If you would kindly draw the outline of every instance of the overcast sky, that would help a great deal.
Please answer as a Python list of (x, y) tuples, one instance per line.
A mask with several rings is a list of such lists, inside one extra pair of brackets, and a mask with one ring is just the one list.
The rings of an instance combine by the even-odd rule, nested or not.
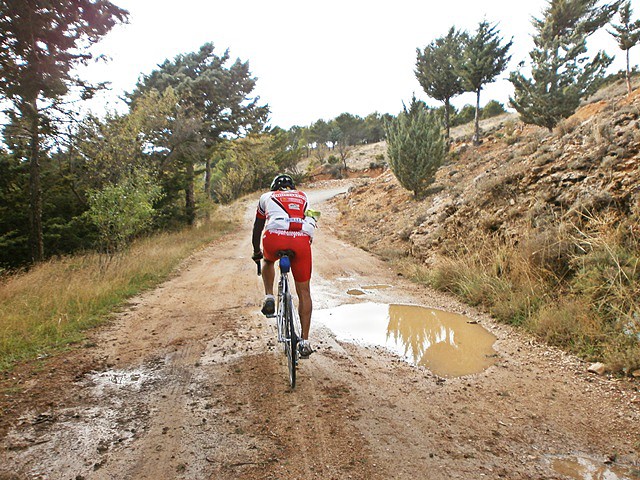
[[(452, 25), (473, 32), (481, 20), (496, 23), (505, 41), (513, 37), (512, 60), (508, 68), (494, 84), (488, 85), (482, 94), (481, 104), (493, 98), (506, 104), (513, 88), (506, 78), (521, 60), (529, 61), (528, 52), (533, 48), (531, 18), (541, 16), (547, 0), (516, 1), (512, 0), (397, 0), (381, 2), (374, 0), (325, 0), (319, 3), (300, 0), (246, 0), (237, 2), (212, 0), (111, 0), (130, 12), (130, 24), (115, 27), (95, 48), (95, 53), (103, 53), (113, 58), (107, 65), (93, 65), (84, 76), (92, 80), (110, 81), (113, 91), (101, 101), (108, 101), (109, 108), (123, 108), (116, 96), (132, 90), (139, 76), (150, 73), (158, 64), (179, 54), (197, 51), (205, 42), (213, 42), (219, 55), (229, 48), (232, 59), (249, 61), (251, 74), (258, 79), (255, 93), (271, 108), (270, 123), (287, 129), (294, 125), (307, 126), (319, 119), (329, 120), (344, 112), (364, 117), (372, 112), (397, 114), (414, 94), (434, 107), (440, 104), (426, 97), (414, 75), (417, 48), (423, 48), (436, 38), (444, 36)], [(602, 32), (591, 43), (617, 56), (611, 71), (617, 71), (624, 67), (623, 55), (609, 34)], [(472, 93), (455, 98), (454, 103), (458, 108), (475, 101)]]

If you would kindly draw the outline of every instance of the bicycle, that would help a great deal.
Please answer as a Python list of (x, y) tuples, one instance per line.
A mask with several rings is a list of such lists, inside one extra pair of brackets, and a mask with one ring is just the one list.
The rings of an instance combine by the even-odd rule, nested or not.
[[(277, 339), (279, 343), (283, 343), (284, 351), (287, 361), (288, 366), (289, 382), (292, 389), (296, 386), (296, 369), (298, 362), (298, 342), (301, 337), (301, 327), (299, 317), (295, 307), (289, 285), (290, 259), (291, 251), (282, 251), (278, 253), (279, 259), (278, 263), (280, 274), (278, 285), (277, 305), (275, 314), (270, 317), (276, 317), (277, 329)], [(261, 264), (257, 261), (258, 269), (258, 275), (261, 275)]]

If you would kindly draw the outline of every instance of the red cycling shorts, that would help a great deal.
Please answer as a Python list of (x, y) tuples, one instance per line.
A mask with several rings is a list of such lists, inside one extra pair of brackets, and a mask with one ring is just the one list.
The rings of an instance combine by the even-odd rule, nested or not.
[(275, 262), (279, 258), (277, 253), (282, 250), (290, 250), (295, 253), (290, 259), (293, 276), (296, 282), (305, 282), (310, 280), (312, 268), (311, 241), (311, 237), (299, 231), (289, 231), (275, 230), (265, 232), (262, 239), (263, 253), (265, 259), (271, 262)]

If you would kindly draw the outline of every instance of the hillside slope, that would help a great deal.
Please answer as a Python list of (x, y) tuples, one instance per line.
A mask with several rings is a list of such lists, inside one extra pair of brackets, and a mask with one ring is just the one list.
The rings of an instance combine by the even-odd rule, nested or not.
[[(517, 249), (522, 260), (537, 268), (519, 276), (544, 276), (547, 283), (556, 282), (558, 291), (574, 292), (576, 288), (570, 281), (583, 274), (593, 284), (579, 286), (591, 296), (577, 317), (591, 317), (594, 309), (609, 310), (606, 314), (625, 318), (624, 330), (639, 333), (638, 303), (640, 283), (638, 256), (640, 241), (640, 89), (627, 97), (618, 86), (601, 92), (595, 101), (585, 105), (553, 131), (523, 124), (514, 117), (505, 116), (491, 131), (486, 131), (482, 146), (474, 147), (460, 136), (454, 144), (451, 157), (438, 171), (436, 180), (423, 199), (418, 199), (401, 187), (389, 169), (374, 179), (364, 180), (345, 197), (340, 206), (343, 216), (344, 236), (363, 248), (390, 259), (409, 256), (428, 268), (437, 266), (443, 259), (458, 259), (474, 255), (481, 250)], [(613, 307), (600, 300), (608, 281), (600, 270), (601, 279), (581, 267), (588, 262), (597, 263), (598, 270), (614, 269), (611, 282), (623, 284), (625, 300)], [(622, 265), (617, 253), (611, 253), (613, 266), (602, 265), (595, 252), (597, 246), (617, 252), (617, 244), (607, 243), (613, 238), (629, 247), (621, 254), (629, 265)], [(506, 277), (504, 269), (514, 269), (513, 264), (495, 258), (481, 261), (494, 277)], [(633, 370), (639, 369), (640, 355), (636, 344), (634, 358), (625, 368)], [(536, 308), (530, 296), (521, 300), (528, 314)], [(564, 337), (585, 332), (565, 331)], [(467, 299), (481, 305), (486, 299)], [(603, 352), (592, 352), (598, 360)], [(618, 307), (626, 311), (610, 313)], [(595, 336), (609, 335), (600, 330)], [(582, 345), (577, 349), (592, 350)], [(538, 286), (526, 286), (534, 291)]]
[(346, 212), (358, 221), (350, 222), (356, 235), (362, 226), (369, 234), (378, 231), (378, 238), (363, 242), (377, 245), (376, 250), (383, 253), (387, 250), (407, 252), (426, 261), (444, 246), (454, 247), (458, 239), (485, 233), (497, 233), (503, 237), (517, 237), (561, 220), (571, 220), (583, 214), (596, 215), (607, 212), (619, 215), (638, 215), (640, 211), (640, 90), (636, 90), (631, 97), (619, 96), (584, 106), (553, 133), (510, 120), (487, 136), (480, 147), (474, 148), (466, 143), (455, 143), (453, 159), (440, 169), (435, 182), (426, 198), (416, 202), (411, 193), (400, 186), (390, 170), (374, 180), (366, 181), (348, 195)]

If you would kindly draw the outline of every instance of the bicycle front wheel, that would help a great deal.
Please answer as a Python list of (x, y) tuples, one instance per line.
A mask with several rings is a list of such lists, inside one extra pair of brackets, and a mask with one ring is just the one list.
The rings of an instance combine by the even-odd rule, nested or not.
[(295, 388), (296, 382), (297, 352), (298, 336), (294, 327), (294, 316), (295, 318), (293, 302), (291, 295), (287, 293), (284, 300), (285, 309), (284, 310), (285, 316), (284, 320), (285, 338), (285, 351), (287, 358), (289, 376), (289, 380), (291, 388)]

